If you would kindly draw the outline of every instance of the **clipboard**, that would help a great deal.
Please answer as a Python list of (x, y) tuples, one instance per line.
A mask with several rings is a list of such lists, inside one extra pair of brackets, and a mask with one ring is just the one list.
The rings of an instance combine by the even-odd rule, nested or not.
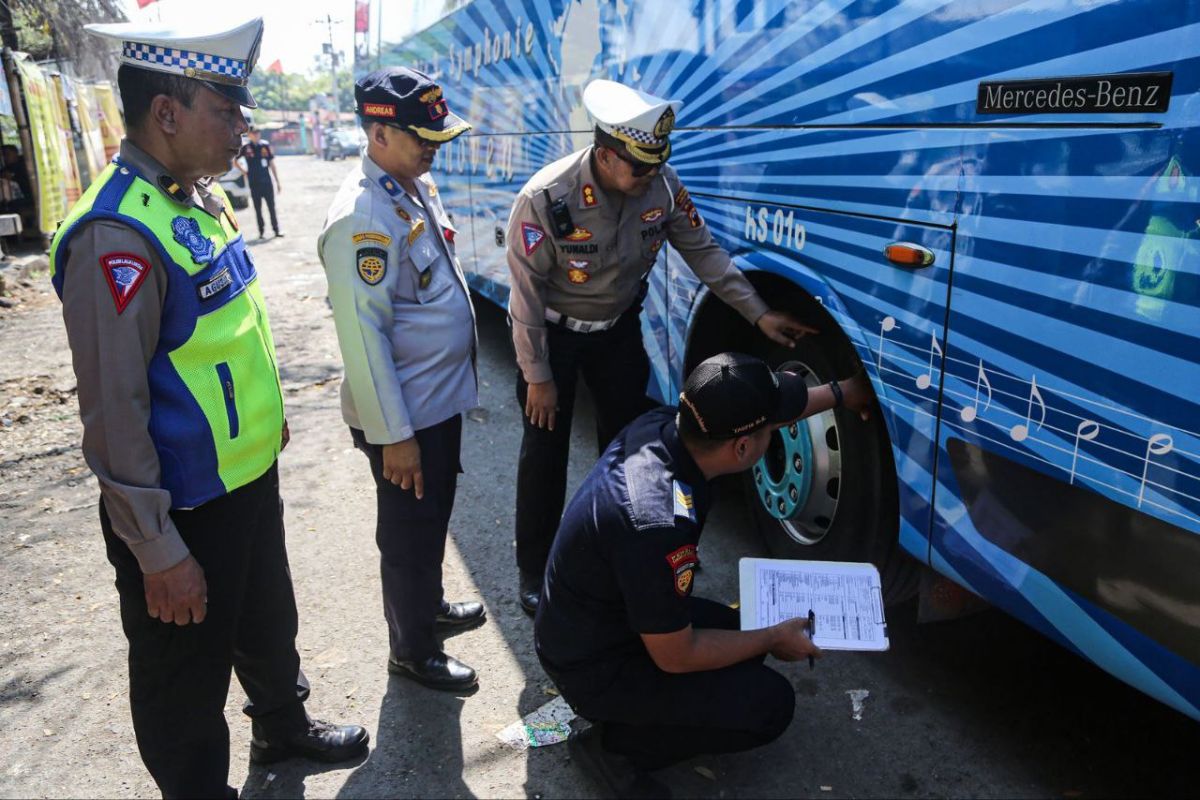
[(791, 560), (760, 558), (741, 558), (739, 564), (741, 630), (764, 628), (794, 617), (806, 617), (811, 609), (816, 617), (814, 643), (823, 649), (882, 652), (890, 648), (882, 598), (882, 586), (878, 569), (869, 563)]

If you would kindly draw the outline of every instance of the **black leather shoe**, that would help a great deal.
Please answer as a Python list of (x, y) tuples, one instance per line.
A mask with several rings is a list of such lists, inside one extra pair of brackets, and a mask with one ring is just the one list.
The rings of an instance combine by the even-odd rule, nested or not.
[(671, 798), (672, 794), (669, 787), (651, 776), (649, 772), (634, 767), (626, 757), (604, 750), (600, 726), (594, 725), (585, 731), (572, 731), (568, 740), (568, 749), (574, 762), (578, 763), (585, 772), (605, 790), (606, 796), (617, 798)]
[(519, 577), (519, 591), (518, 598), (522, 608), (528, 616), (534, 617), (538, 608), (542, 586), (541, 576), (533, 577), (525, 573), (521, 573)]
[(271, 763), (292, 757), (299, 757), (331, 763), (349, 760), (361, 755), (367, 751), (370, 738), (366, 729), (358, 725), (336, 725), (313, 719), (308, 726), (286, 736), (274, 739), (269, 738), (258, 721), (253, 722), (250, 755), (251, 762), (262, 764)]
[(455, 629), (463, 629), (480, 625), (486, 622), (486, 612), (482, 603), (473, 601), (461, 602), (446, 603), (440, 613), (436, 616), (435, 627), (440, 630)]
[(429, 688), (448, 691), (462, 691), (471, 690), (477, 687), (477, 676), (476, 671), (448, 654), (439, 653), (420, 661), (401, 661), (389, 656), (388, 667), (389, 673), (409, 678)]

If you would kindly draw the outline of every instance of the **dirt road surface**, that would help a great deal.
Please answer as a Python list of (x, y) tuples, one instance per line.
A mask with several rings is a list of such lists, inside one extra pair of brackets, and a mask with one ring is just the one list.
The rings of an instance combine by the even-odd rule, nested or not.
[[(514, 473), (520, 426), (513, 396), (514, 365), (501, 312), (479, 300), (481, 406), (465, 423), (462, 477), (445, 566), (447, 598), (484, 600), (490, 623), (446, 641), (447, 651), (479, 669), (482, 689), (466, 699), (429, 690), (386, 673), (387, 639), (379, 595), (372, 484), (365, 458), (353, 449), (338, 410), (340, 358), (315, 243), (328, 203), (350, 164), (281, 157), (280, 219), (287, 237), (253, 243), (278, 348), (292, 441), (281, 460), (289, 550), (300, 616), (299, 648), (314, 691), (308, 709), (319, 718), (363, 723), (373, 735), (371, 754), (360, 763), (323, 768), (295, 760), (260, 769), (248, 763), (249, 722), (240, 712), (243, 696), (235, 681), (227, 708), (233, 753), (230, 781), (248, 797), (595, 797), (598, 789), (570, 765), (565, 746), (517, 753), (495, 739), (499, 730), (553, 698), (532, 649), (531, 626), (517, 605), (512, 536)], [(1075, 797), (1193, 793), (1199, 776), (1184, 754), (1200, 748), (1196, 724), (1106, 676), (1000, 614), (917, 629), (911, 607), (891, 611), (892, 653), (827, 657), (817, 669), (780, 665), (798, 691), (797, 719), (781, 740), (754, 753), (699, 759), (663, 772), (680, 797)], [(138, 757), (129, 718), (124, 640), (97, 519), (98, 489), (78, 450), (81, 429), (59, 304), (44, 275), (12, 287), (15, 306), (0, 312), (0, 797), (156, 797), (157, 791)], [(746, 531), (738, 493), (723, 487), (706, 535), (697, 593), (719, 600), (736, 599), (736, 557), (761, 554), (761, 544)], [(595, 453), (587, 408), (577, 415), (571, 486), (576, 485)], [(870, 690), (862, 720), (853, 719), (846, 691)], [(243, 231), (255, 231), (252, 210), (239, 212)]]

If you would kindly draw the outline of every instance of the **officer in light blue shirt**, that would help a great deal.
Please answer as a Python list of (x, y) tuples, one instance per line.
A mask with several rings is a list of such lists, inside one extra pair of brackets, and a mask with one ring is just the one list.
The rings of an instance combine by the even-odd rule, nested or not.
[(348, 175), (331, 206), (319, 244), (345, 368), (341, 394), (342, 413), (357, 447), (368, 456), (377, 488), (377, 543), (380, 549), (383, 598), (390, 639), (389, 671), (437, 689), (463, 691), (477, 686), (476, 671), (440, 650), (436, 630), (481, 625), (486, 613), (479, 602), (449, 603), (442, 596), (441, 565), (457, 482), (463, 413), (477, 404), (474, 312), (455, 250), (456, 231), (440, 202), (436, 185), (428, 174), (439, 146), (470, 129), (470, 125), (450, 111), (440, 87), (422, 73), (403, 67), (369, 73), (355, 85), (356, 109), (369, 140), (360, 165)]

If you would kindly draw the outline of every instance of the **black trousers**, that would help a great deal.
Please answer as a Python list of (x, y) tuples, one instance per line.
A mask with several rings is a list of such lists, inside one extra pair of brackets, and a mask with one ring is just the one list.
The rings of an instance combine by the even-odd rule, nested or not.
[(249, 484), (192, 510), (171, 512), (171, 517), (193, 556), (204, 570), (208, 593), (207, 616), (202, 623), (179, 626), (152, 618), (147, 613), (142, 572), (127, 545), (115, 535), (102, 499), (99, 515), (109, 559), (115, 569), (124, 631), (129, 643), (130, 703), (139, 752), (165, 797), (218, 797), (226, 794), (230, 752), (229, 731), (223, 714), (233, 670), (250, 699), (245, 710), (273, 736), (308, 724), (302, 702), (309, 694), (295, 646), (297, 614), (286, 551), (277, 469), (274, 465), (267, 473)]
[(280, 229), (276, 214), (274, 188), (269, 179), (263, 184), (250, 180), (249, 186), (254, 207), (259, 234), (262, 235), (265, 231), (262, 205), (265, 200), (272, 228), (276, 235), (280, 234)]
[[(764, 665), (762, 656), (716, 670), (671, 675), (657, 667), (647, 653), (623, 660), (615, 669), (615, 679), (596, 681), (589, 675), (551, 675), (569, 704), (584, 718), (601, 724), (604, 749), (627, 756), (634, 765), (650, 771), (699, 755), (743, 751), (770, 743), (784, 732), (794, 716), (795, 691), (786, 677)], [(702, 598), (690, 599), (694, 628), (738, 629), (738, 611)]]
[(528, 385), (518, 368), (516, 392), (524, 428), (518, 463), (515, 524), (516, 558), (522, 575), (542, 577), (564, 506), (573, 411), (578, 378), (581, 373), (595, 400), (598, 456), (627, 424), (653, 406), (645, 394), (649, 373), (649, 361), (643, 345), (639, 318), (640, 304), (628, 310), (610, 330), (593, 333), (577, 333), (559, 325), (547, 323), (549, 363), (559, 397), (554, 431), (534, 426), (524, 412)]
[(388, 626), (391, 654), (399, 660), (423, 660), (441, 651), (435, 635), (435, 618), (443, 606), (442, 568), (447, 532), (455, 498), (458, 474), (462, 472), (459, 458), (462, 432), (462, 415), (455, 416), (414, 434), (420, 449), (424, 488), (424, 499), (417, 500), (413, 489), (405, 490), (383, 478), (383, 446), (367, 443), (362, 430), (350, 428), (355, 445), (367, 455), (377, 489), (377, 514), (376, 541), (381, 555), (381, 577), (384, 612)]

